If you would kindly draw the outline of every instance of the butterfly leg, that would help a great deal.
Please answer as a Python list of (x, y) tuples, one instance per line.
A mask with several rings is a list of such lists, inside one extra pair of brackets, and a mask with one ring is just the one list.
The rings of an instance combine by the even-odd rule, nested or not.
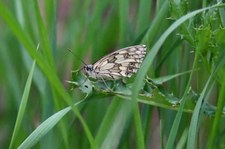
[(117, 79), (119, 80), (115, 80), (113, 84), (113, 90), (115, 90), (119, 87), (124, 86), (126, 85), (125, 81), (122, 79)]
[(101, 79), (105, 85), (108, 91), (109, 90), (110, 92), (114, 92), (113, 91), (107, 84), (104, 79), (100, 76)]

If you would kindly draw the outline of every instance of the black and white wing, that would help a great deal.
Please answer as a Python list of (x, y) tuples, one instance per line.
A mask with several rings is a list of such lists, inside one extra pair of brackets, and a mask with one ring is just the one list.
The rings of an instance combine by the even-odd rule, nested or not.
[(110, 79), (115, 80), (113, 79), (118, 79), (124, 77), (130, 77), (137, 72), (138, 68), (139, 69), (142, 62), (146, 54), (146, 45), (137, 45), (135, 46), (127, 47), (116, 51), (109, 54), (104, 57), (95, 63), (93, 65), (93, 70), (95, 74), (96, 78)]

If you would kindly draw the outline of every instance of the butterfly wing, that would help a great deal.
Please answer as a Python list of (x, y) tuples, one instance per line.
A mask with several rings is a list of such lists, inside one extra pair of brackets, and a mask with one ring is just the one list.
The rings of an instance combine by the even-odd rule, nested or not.
[(116, 51), (107, 55), (95, 63), (93, 65), (93, 70), (95, 71), (96, 75), (97, 78), (112, 79), (118, 79), (124, 77), (130, 77), (135, 73), (136, 73), (140, 66), (145, 56), (146, 52), (146, 45), (137, 45), (135, 46), (127, 47)]

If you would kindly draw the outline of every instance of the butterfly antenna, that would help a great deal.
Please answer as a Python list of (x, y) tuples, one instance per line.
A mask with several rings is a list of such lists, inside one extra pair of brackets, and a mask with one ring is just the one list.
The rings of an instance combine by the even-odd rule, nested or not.
[(72, 51), (71, 49), (67, 49), (72, 55), (78, 59), (85, 65), (87, 65), (84, 61), (73, 52)]

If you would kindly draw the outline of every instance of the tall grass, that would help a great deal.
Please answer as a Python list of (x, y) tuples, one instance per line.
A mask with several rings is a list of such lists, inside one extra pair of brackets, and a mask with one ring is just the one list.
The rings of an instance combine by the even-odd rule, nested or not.
[[(0, 108), (1, 116), (0, 127), (1, 131), (0, 142), (4, 148), (123, 148), (224, 148), (225, 144), (224, 109), (224, 73), (225, 56), (224, 52), (225, 42), (225, 17), (224, 4), (211, 1), (153, 1), (149, 0), (131, 1), (112, 1), (108, 0), (100, 1), (83, 1), (79, 0), (69, 1), (27, 1), (15, 1), (9, 2), (0, 0), (0, 50), (0, 97), (1, 101)], [(149, 49), (140, 69), (136, 75), (121, 85), (117, 81), (109, 82), (118, 85), (115, 91), (104, 89), (101, 82), (86, 82), (79, 87), (71, 90), (71, 85), (67, 80), (72, 80), (73, 85), (80, 82), (80, 77), (76, 74), (72, 76), (71, 72), (84, 66), (81, 61), (68, 52), (67, 48), (87, 63), (93, 63), (105, 55), (117, 49), (136, 44), (146, 44)]]

